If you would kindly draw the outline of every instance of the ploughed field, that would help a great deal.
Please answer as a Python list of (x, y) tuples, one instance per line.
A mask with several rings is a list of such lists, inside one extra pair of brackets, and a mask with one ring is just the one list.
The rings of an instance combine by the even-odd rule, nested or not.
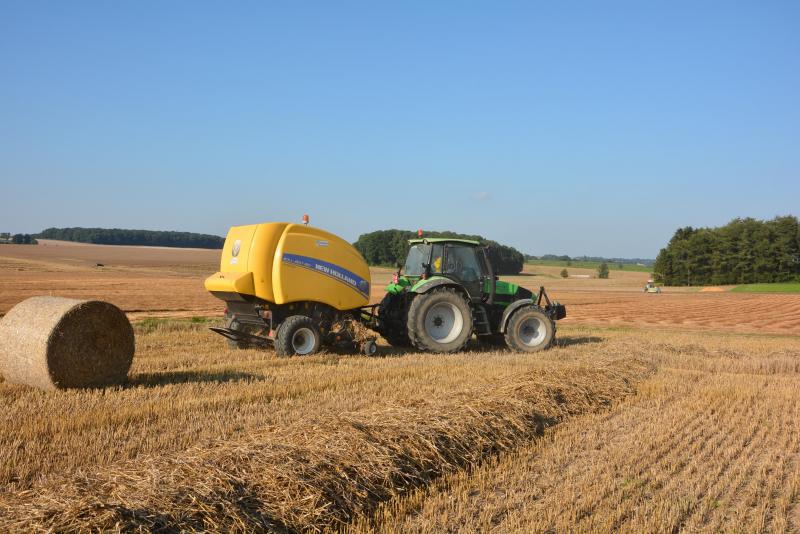
[[(38, 246), (0, 245), (0, 315), (28, 296), (45, 294), (78, 298), (99, 298), (116, 304), (135, 319), (148, 316), (167, 317), (207, 316), (221, 314), (222, 304), (203, 289), (203, 279), (218, 269), (219, 250), (91, 245), (45, 240)], [(563, 324), (581, 324), (713, 330), (752, 333), (800, 334), (800, 295), (723, 292), (707, 293), (685, 288), (667, 288), (659, 295), (642, 293), (649, 274), (632, 271), (611, 271), (610, 279), (582, 278), (561, 279), (559, 267), (526, 265), (523, 275), (503, 278), (533, 290), (544, 285), (552, 297), (567, 305), (568, 316)], [(392, 273), (390, 269), (372, 268), (372, 302), (379, 302)], [(594, 275), (592, 270), (569, 267), (571, 275)]]
[[(271, 351), (233, 349), (206, 327), (218, 323), (222, 305), (203, 291), (202, 278), (217, 269), (216, 252), (48, 243), (47, 247), (0, 246), (0, 312), (33, 293), (104, 299), (120, 305), (135, 321), (137, 351), (128, 385), (117, 390), (44, 392), (0, 381), (0, 531), (146, 531), (555, 532), (800, 532), (800, 296), (666, 290), (661, 296), (641, 293), (647, 273), (612, 271), (610, 280), (559, 278), (560, 268), (537, 267), (511, 280), (533, 289), (543, 285), (568, 307), (569, 318), (559, 324), (558, 345), (545, 352), (527, 356), (471, 343), (467, 352), (451, 355), (409, 353), (382, 345), (378, 357), (331, 353), (280, 359)], [(389, 269), (374, 269), (373, 299), (392, 275)]]

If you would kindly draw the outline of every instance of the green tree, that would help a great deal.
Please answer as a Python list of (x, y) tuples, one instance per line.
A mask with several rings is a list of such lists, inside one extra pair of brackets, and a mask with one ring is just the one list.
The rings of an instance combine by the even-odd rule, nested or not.
[(182, 247), (221, 249), (224, 243), (224, 238), (214, 235), (185, 232), (118, 229), (90, 228), (73, 227), (75, 228), (49, 228), (44, 230), (36, 236), (40, 238), (100, 244), (147, 246)]
[(565, 267), (560, 273), (561, 277), (566, 279), (567, 278), (569, 277), (569, 274), (567, 269)]
[(606, 262), (602, 262), (597, 268), (598, 278), (605, 279), (609, 278), (609, 268)]
[(800, 224), (795, 216), (781, 216), (767, 222), (751, 218), (735, 219), (723, 227), (694, 229), (689, 227), (679, 229), (665, 248), (660, 251), (653, 269), (666, 285), (708, 285), (777, 282), (788, 282), (800, 280), (800, 264), (796, 260), (800, 255)]
[(14, 234), (11, 238), (11, 242), (14, 244), (38, 244), (37, 240), (33, 238), (30, 234)]

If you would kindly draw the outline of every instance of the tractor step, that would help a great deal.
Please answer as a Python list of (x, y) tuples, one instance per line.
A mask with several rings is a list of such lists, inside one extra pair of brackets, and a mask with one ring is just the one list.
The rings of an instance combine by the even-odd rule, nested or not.
[(492, 334), (491, 326), (485, 309), (481, 306), (475, 306), (473, 309), (473, 322), (474, 330), (476, 335), (485, 335)]

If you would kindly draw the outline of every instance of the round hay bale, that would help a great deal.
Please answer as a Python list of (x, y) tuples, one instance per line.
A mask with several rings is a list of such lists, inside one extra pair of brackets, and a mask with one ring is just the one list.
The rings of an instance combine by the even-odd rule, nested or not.
[(96, 388), (122, 384), (126, 381), (135, 350), (133, 329), (124, 313), (114, 305), (103, 301), (83, 301), (58, 297), (41, 296), (30, 298), (16, 305), (0, 321), (0, 372), (8, 382), (25, 384), (47, 390), (62, 388)]

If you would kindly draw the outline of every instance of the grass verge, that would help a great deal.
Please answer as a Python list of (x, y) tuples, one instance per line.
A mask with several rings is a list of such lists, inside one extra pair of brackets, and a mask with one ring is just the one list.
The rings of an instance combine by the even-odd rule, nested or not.
[(737, 286), (731, 289), (732, 292), (772, 293), (800, 293), (800, 282), (795, 282), (793, 283), (770, 283), (746, 284)]

